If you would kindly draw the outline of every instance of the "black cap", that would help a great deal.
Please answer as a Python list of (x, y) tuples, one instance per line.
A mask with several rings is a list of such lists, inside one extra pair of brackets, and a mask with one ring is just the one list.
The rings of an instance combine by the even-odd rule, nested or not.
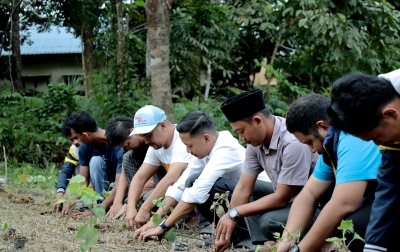
[(229, 122), (235, 122), (244, 118), (251, 116), (256, 113), (266, 108), (266, 107), (262, 90), (256, 89), (251, 91), (245, 92), (238, 95), (232, 97), (227, 100), (221, 105), (221, 109), (224, 114)]

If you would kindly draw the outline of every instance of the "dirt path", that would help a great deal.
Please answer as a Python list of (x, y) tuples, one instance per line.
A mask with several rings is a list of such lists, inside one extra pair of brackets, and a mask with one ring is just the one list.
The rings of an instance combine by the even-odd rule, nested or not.
[[(51, 252), (60, 251), (79, 251), (79, 246), (82, 241), (75, 238), (78, 227), (87, 224), (87, 219), (83, 217), (64, 216), (51, 212), (50, 199), (43, 196), (33, 196), (28, 192), (20, 190), (14, 190), (14, 194), (9, 194), (0, 188), (0, 223), (7, 222), (10, 228), (16, 229), (15, 235), (11, 236), (5, 235), (1, 233), (0, 251), (13, 251), (15, 237), (26, 237), (25, 249), (20, 251), (47, 251)], [(171, 244), (165, 241), (161, 243), (154, 241), (142, 243), (132, 239), (133, 232), (122, 229), (123, 220), (98, 219), (99, 240), (99, 244), (95, 245), (94, 249), (101, 251), (171, 251)], [(176, 241), (189, 243), (190, 251), (210, 251), (210, 247), (197, 248), (196, 244), (198, 240), (178, 235)], [(193, 237), (198, 237), (196, 234), (200, 231), (196, 228), (184, 229), (177, 232)]]

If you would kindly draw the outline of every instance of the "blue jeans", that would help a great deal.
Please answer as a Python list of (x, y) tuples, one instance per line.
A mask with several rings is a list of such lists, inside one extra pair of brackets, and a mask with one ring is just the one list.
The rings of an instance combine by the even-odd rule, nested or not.
[[(109, 187), (109, 184), (115, 181), (115, 174), (109, 174), (106, 163), (100, 156), (93, 156), (90, 161), (89, 164), (90, 180), (94, 187), (94, 190), (101, 195), (102, 195), (103, 190), (104, 190), (108, 191)], [(99, 203), (103, 202), (102, 201), (101, 199)]]

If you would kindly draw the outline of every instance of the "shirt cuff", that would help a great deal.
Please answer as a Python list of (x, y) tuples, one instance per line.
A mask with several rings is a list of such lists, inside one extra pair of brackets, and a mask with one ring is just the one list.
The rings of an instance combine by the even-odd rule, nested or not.
[(169, 186), (165, 194), (165, 195), (173, 198), (178, 202), (180, 201), (183, 193), (179, 188), (173, 186)]
[(387, 250), (386, 248), (375, 245), (367, 244), (364, 247), (364, 248), (363, 252), (386, 252)]
[(190, 190), (193, 188), (186, 188), (184, 191), (182, 197), (181, 195), (181, 200), (187, 203), (193, 203), (202, 204), (209, 198), (209, 194), (206, 194), (193, 191), (195, 190)]

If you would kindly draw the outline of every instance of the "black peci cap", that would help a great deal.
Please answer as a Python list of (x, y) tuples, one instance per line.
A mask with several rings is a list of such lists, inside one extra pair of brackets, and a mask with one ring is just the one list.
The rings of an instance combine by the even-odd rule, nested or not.
[(242, 119), (250, 116), (266, 108), (266, 107), (262, 90), (256, 89), (251, 91), (245, 92), (230, 98), (223, 103), (220, 108), (230, 123), (231, 122), (235, 122)]

